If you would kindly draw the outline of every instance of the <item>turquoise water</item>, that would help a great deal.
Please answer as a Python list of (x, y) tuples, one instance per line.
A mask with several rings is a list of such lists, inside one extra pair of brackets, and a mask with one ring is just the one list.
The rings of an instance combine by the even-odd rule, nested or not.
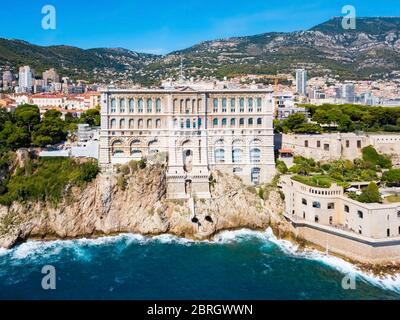
[[(304, 253), (296, 253), (295, 248), (287, 242), (277, 240), (269, 230), (265, 232), (242, 231), (224, 232), (211, 242), (193, 242), (166, 235), (153, 238), (147, 238), (137, 235), (125, 235), (88, 240), (41, 242), (28, 242), (10, 250), (0, 251), (0, 299), (218, 299), (400, 299), (400, 277), (380, 280), (358, 271), (351, 265), (341, 260), (314, 252)], [(56, 290), (47, 291), (42, 289), (41, 284), (42, 277), (41, 270), (44, 265), (53, 265), (56, 269)], [(343, 277), (349, 273), (356, 276), (356, 290), (344, 290), (341, 285)]]

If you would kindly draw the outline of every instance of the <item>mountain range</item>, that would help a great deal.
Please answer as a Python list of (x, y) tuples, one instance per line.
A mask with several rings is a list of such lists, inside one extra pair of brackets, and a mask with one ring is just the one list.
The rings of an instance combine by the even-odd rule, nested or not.
[(310, 71), (311, 75), (328, 75), (344, 79), (372, 79), (397, 77), (400, 73), (400, 17), (357, 18), (355, 31), (342, 29), (342, 17), (335, 17), (306, 31), (286, 32), (270, 32), (257, 35), (205, 41), (186, 49), (173, 52), (166, 55), (156, 55), (136, 52), (120, 48), (99, 48), (86, 50), (70, 46), (37, 46), (21, 40), (12, 40), (0, 38), (0, 68), (8, 67), (16, 72), (20, 65), (29, 65), (39, 72), (51, 67), (55, 68), (60, 74), (91, 81), (106, 82), (135, 82), (147, 85), (156, 84), (160, 79), (178, 76), (182, 57), (186, 77), (205, 78), (213, 77), (217, 78), (228, 77), (244, 74), (260, 74), (293, 73), (294, 69), (301, 67)]

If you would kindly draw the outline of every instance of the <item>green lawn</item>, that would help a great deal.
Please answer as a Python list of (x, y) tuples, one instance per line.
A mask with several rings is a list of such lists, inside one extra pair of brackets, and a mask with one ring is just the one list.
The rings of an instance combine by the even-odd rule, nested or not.
[(332, 184), (332, 183), (336, 182), (333, 179), (328, 176), (324, 175), (306, 176), (297, 175), (292, 178), (292, 179), (301, 183), (303, 183), (310, 186), (322, 188), (330, 188)]
[(385, 202), (390, 203), (400, 203), (400, 196), (398, 196), (392, 195), (394, 196), (390, 196), (386, 198), (385, 197)]

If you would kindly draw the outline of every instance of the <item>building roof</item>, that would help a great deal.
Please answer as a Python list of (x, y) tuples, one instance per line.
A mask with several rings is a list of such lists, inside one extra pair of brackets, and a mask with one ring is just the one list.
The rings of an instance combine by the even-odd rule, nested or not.
[(289, 148), (282, 148), (284, 149), (280, 149), (279, 152), (280, 153), (294, 153), (294, 150)]

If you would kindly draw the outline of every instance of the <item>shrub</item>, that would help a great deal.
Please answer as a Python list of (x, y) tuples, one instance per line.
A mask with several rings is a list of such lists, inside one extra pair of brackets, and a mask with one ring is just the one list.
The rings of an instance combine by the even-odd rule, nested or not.
[(68, 158), (41, 158), (38, 160), (33, 160), (29, 161), (24, 168), (18, 168), (15, 175), (11, 176), (5, 184), (6, 192), (0, 196), (0, 204), (9, 205), (16, 201), (22, 202), (29, 201), (47, 201), (55, 207), (60, 202), (64, 194), (68, 192), (72, 186), (77, 186), (82, 187), (96, 177), (99, 172), (98, 166), (96, 162), (92, 161), (81, 164), (76, 160)]
[(366, 203), (378, 203), (382, 202), (382, 199), (379, 190), (378, 186), (373, 182), (371, 182), (368, 186), (357, 199), (359, 202)]
[(286, 162), (280, 161), (282, 160), (277, 160), (276, 163), (276, 167), (279, 172), (279, 173), (284, 174), (286, 174), (288, 171), (288, 169), (285, 163)]
[(362, 149), (363, 160), (370, 163), (374, 166), (379, 166), (382, 168), (388, 168), (388, 169), (392, 167), (392, 163), (389, 157), (385, 155), (379, 154), (376, 150), (376, 149), (371, 146), (369, 146)]

